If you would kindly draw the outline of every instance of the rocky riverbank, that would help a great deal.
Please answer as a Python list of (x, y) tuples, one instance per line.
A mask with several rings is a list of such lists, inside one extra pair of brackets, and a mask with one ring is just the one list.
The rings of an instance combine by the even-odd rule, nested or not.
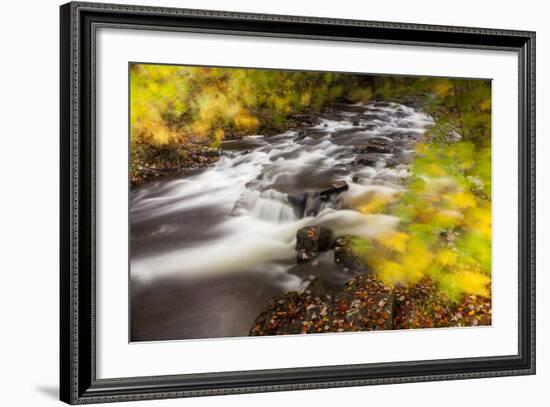
[(320, 253), (332, 250), (334, 266), (350, 276), (347, 282), (340, 287), (330, 284), (321, 277), (310, 275), (306, 288), (302, 292), (294, 291), (273, 297), (269, 301), (265, 309), (256, 319), (249, 333), (251, 336), (382, 330), (451, 327), (478, 326), (491, 325), (491, 299), (473, 295), (462, 295), (458, 301), (452, 301), (441, 292), (433, 280), (426, 278), (413, 285), (393, 287), (385, 284), (369, 271), (362, 261), (354, 255), (351, 246), (351, 237), (344, 236), (334, 240), (332, 231), (319, 225), (298, 230), (296, 250), (298, 267), (306, 263), (315, 268)]
[(332, 291), (326, 288), (321, 280), (317, 279), (312, 280), (303, 292), (290, 292), (271, 298), (265, 309), (254, 322), (249, 334), (253, 336), (298, 334), (403, 329), (478, 326), (491, 325), (491, 299), (472, 295), (465, 295), (457, 302), (450, 301), (441, 294), (432, 280), (426, 279), (410, 287), (392, 287), (385, 285), (373, 275), (361, 274), (349, 280), (340, 290)]
[(180, 146), (171, 146), (156, 148), (148, 147), (147, 153), (142, 152), (136, 147), (136, 151), (132, 151), (131, 168), (131, 187), (135, 188), (142, 185), (147, 182), (158, 178), (177, 174), (186, 170), (192, 170), (209, 167), (215, 164), (218, 160), (221, 154), (220, 149), (212, 147), (205, 143), (188, 143), (184, 148)]

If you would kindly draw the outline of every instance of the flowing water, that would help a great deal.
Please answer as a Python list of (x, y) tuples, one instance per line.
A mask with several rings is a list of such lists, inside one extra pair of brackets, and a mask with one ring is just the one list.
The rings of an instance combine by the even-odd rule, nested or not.
[[(433, 122), (430, 117), (412, 107), (390, 102), (376, 102), (363, 105), (335, 105), (318, 116), (316, 126), (299, 128), (276, 136), (252, 136), (236, 141), (226, 141), (221, 145), (222, 155), (215, 166), (167, 180), (158, 181), (131, 191), (131, 340), (138, 341), (238, 336), (246, 336), (253, 322), (271, 297), (286, 291), (302, 289), (308, 275), (318, 273), (336, 284), (342, 284), (350, 276), (335, 266), (314, 268), (311, 264), (296, 266), (296, 231), (303, 226), (322, 225), (331, 229), (337, 235), (349, 234), (370, 237), (397, 227), (398, 219), (382, 214), (366, 215), (352, 209), (353, 203), (380, 195), (402, 192), (415, 142)], [(350, 188), (323, 201), (318, 194), (337, 181), (345, 181)]]

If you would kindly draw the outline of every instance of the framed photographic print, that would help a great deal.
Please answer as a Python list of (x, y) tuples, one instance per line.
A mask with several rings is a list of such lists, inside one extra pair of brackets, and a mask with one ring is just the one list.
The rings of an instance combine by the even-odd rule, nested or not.
[(61, 400), (73, 404), (531, 374), (535, 373), (535, 33), (518, 31), (72, 2), (61, 7)]

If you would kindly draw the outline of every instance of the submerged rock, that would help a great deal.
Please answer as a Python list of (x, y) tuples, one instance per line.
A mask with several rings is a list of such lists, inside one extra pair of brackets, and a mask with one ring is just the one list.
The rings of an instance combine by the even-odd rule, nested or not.
[(303, 131), (299, 131), (297, 135), (294, 140), (296, 141), (300, 141), (306, 138), (306, 133)]
[(354, 183), (366, 185), (371, 179), (372, 178), (360, 176), (358, 175), (354, 175), (352, 178), (352, 182)]
[(335, 263), (339, 265), (347, 272), (366, 272), (367, 268), (359, 258), (353, 253), (351, 245), (351, 236), (344, 236), (337, 239), (334, 246), (334, 259)]
[(352, 164), (353, 165), (358, 166), (356, 165), (375, 167), (377, 163), (380, 159), (377, 157), (371, 154), (361, 154), (356, 157)]
[(320, 192), (320, 199), (323, 201), (327, 201), (331, 196), (339, 194), (345, 191), (349, 188), (348, 184), (344, 181), (338, 181), (331, 184), (330, 184), (329, 188), (326, 189)]
[(304, 292), (307, 294), (311, 295), (313, 297), (322, 297), (326, 295), (329, 291), (325, 284), (321, 279), (317, 278), (314, 278), (308, 285)]

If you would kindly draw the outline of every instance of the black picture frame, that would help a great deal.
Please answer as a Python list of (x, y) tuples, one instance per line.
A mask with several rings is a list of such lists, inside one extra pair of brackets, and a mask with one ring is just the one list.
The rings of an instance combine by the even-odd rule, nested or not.
[[(91, 403), (320, 388), (535, 374), (535, 32), (320, 18), (106, 4), (73, 2), (60, 6), (60, 144), (61, 154), (60, 177), (61, 189), (60, 202), (60, 397), (62, 401), (72, 404)], [(95, 98), (94, 38), (96, 27), (107, 26), (138, 30), (166, 30), (239, 35), (331, 40), (511, 51), (517, 52), (519, 61), (519, 159), (518, 178), (519, 226), (518, 243), (519, 352), (515, 355), (427, 361), (401, 362), (215, 373), (104, 379), (96, 379), (95, 308), (96, 295), (95, 286)]]

